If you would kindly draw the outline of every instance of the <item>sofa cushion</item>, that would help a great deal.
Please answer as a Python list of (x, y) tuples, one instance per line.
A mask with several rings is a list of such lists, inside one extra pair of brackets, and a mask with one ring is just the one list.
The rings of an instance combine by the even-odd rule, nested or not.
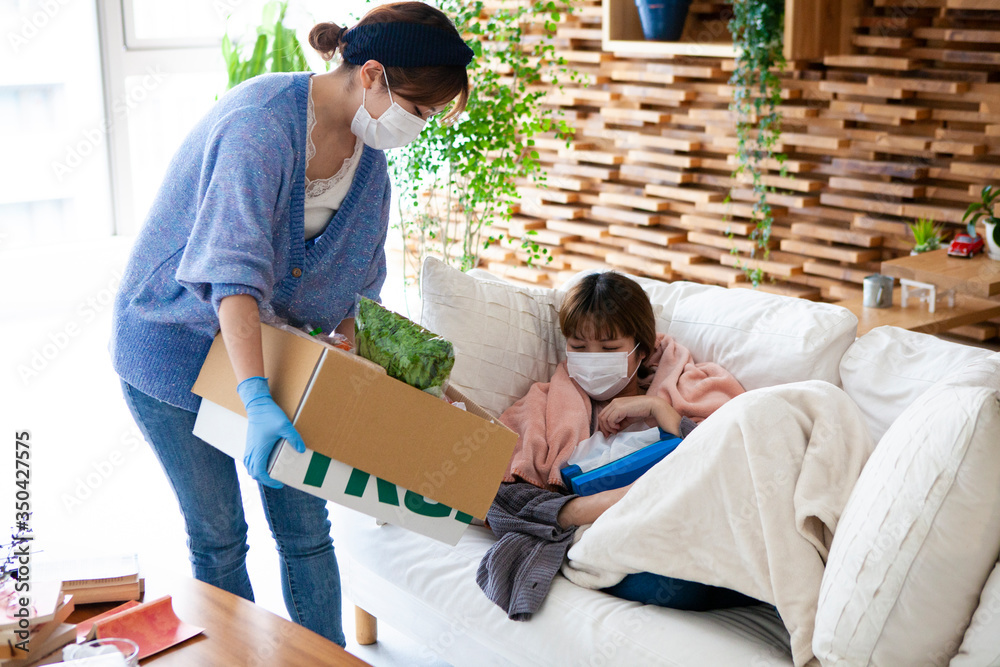
[(879, 665), (946, 664), (957, 650), (978, 602), (980, 593), (1000, 554), (1000, 395), (1000, 353), (972, 363), (935, 384), (908, 407), (890, 426), (863, 470), (838, 525), (822, 582), (813, 647), (822, 664)]
[(519, 287), (490, 276), (466, 274), (434, 258), (428, 258), (424, 263), (421, 276), (422, 325), (453, 343), (456, 358), (449, 382), (485, 409), (497, 416), (526, 393), (535, 381), (549, 380), (562, 356), (565, 343), (558, 331), (558, 305), (556, 292), (552, 289)]
[(484, 595), (475, 581), (477, 566), (495, 539), (487, 528), (471, 526), (454, 547), (390, 524), (378, 527), (372, 518), (331, 503), (332, 520), (345, 597), (386, 624), (410, 636), (451, 664), (502, 667), (533, 665), (658, 665), (666, 667), (792, 667), (787, 631), (772, 606), (761, 605), (705, 612), (691, 612), (630, 602), (600, 591), (582, 588), (557, 575), (541, 608), (528, 622), (514, 622)]
[(847, 310), (837, 306), (748, 290), (687, 284), (678, 287), (686, 293), (697, 287), (697, 293), (682, 295), (671, 313), (664, 311), (663, 319), (670, 321), (665, 332), (689, 348), (696, 359), (713, 360), (732, 372), (747, 390), (780, 384), (810, 380), (822, 380), (840, 387), (839, 363), (842, 356), (855, 339), (858, 319)]
[(890, 425), (917, 397), (955, 369), (990, 355), (989, 351), (936, 338), (928, 335), (890, 326), (883, 326), (871, 330), (849, 347), (839, 366), (844, 388), (860, 407), (875, 441), (880, 440)]
[(982, 665), (1000, 665), (1000, 562), (998, 562), (984, 587), (979, 599), (979, 603), (957, 654), (950, 663), (950, 667), (978, 667)]
[[(856, 337), (857, 317), (841, 307), (740, 289), (736, 290), (681, 281), (670, 283), (630, 276), (644, 288), (651, 300), (659, 332), (666, 333), (691, 350), (696, 361), (714, 361), (730, 371), (747, 390), (784, 383), (817, 379), (840, 385), (840, 359)], [(457, 358), (450, 380), (465, 394), (497, 415), (526, 393), (533, 382), (549, 380), (556, 366), (565, 356), (565, 343), (558, 326), (558, 309), (567, 290), (591, 270), (579, 273), (558, 289), (519, 287), (478, 271), (466, 274), (431, 257), (425, 261), (421, 279), (423, 303), (421, 324), (454, 343)]]

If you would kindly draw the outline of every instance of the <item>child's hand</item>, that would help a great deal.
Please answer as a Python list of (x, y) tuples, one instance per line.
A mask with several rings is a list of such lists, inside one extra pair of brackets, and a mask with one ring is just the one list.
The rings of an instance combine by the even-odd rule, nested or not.
[(646, 395), (620, 398), (614, 400), (602, 410), (598, 417), (598, 427), (606, 437), (616, 433), (633, 424), (653, 417), (659, 427), (665, 431), (672, 433), (676, 433), (679, 427), (680, 415), (667, 401), (659, 397)]
[(606, 437), (616, 433), (632, 424), (646, 419), (652, 415), (655, 408), (655, 400), (661, 400), (651, 396), (634, 396), (615, 399), (598, 414), (598, 427)]

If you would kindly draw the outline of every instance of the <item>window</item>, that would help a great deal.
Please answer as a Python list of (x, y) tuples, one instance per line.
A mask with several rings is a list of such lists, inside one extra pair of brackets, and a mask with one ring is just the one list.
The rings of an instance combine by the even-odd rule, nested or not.
[[(227, 29), (233, 39), (251, 34), (260, 21), (266, 0), (110, 0), (100, 2), (108, 106), (113, 130), (110, 137), (118, 233), (132, 234), (138, 231), (175, 151), (192, 127), (226, 89), (227, 80), (219, 42)], [(350, 0), (332, 3), (327, 0), (290, 0), (285, 24), (296, 28), (313, 69), (321, 71), (323, 63), (305, 42), (309, 29), (319, 21), (332, 21), (349, 26), (370, 7), (380, 3)]]
[(0, 170), (0, 248), (39, 242), (79, 240), (108, 235), (112, 232), (111, 198), (96, 11), (94, 2), (48, 2), (0, 0), (0, 24), (3, 28), (4, 53), (0, 61), (0, 145), (4, 146)]

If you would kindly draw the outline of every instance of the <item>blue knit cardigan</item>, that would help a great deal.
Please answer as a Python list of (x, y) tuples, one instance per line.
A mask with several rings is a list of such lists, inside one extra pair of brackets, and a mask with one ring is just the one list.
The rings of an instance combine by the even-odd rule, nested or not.
[(190, 391), (219, 327), (218, 308), (222, 297), (246, 293), (257, 299), (264, 320), (277, 316), (296, 324), (319, 326), (329, 332), (353, 312), (357, 293), (377, 300), (385, 277), (385, 243), (390, 201), (390, 185), (384, 153), (366, 146), (347, 196), (323, 233), (307, 244), (304, 237), (303, 214), (305, 179), (308, 84), (310, 73), (261, 75), (230, 90), (194, 128), (173, 158), (133, 249), (115, 301), (110, 349), (114, 369), (127, 383), (164, 402), (195, 412), (201, 400)]

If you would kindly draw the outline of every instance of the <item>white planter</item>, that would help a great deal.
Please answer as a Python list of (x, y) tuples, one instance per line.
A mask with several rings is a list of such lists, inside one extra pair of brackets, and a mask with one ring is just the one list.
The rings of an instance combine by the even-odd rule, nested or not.
[(988, 255), (991, 259), (1000, 260), (1000, 248), (994, 240), (994, 235), (996, 223), (992, 222), (985, 222), (985, 237), (987, 245)]
[(926, 250), (918, 250), (915, 248), (910, 250), (910, 256), (912, 256), (939, 249), (943, 247), (940, 243), (937, 247)]

